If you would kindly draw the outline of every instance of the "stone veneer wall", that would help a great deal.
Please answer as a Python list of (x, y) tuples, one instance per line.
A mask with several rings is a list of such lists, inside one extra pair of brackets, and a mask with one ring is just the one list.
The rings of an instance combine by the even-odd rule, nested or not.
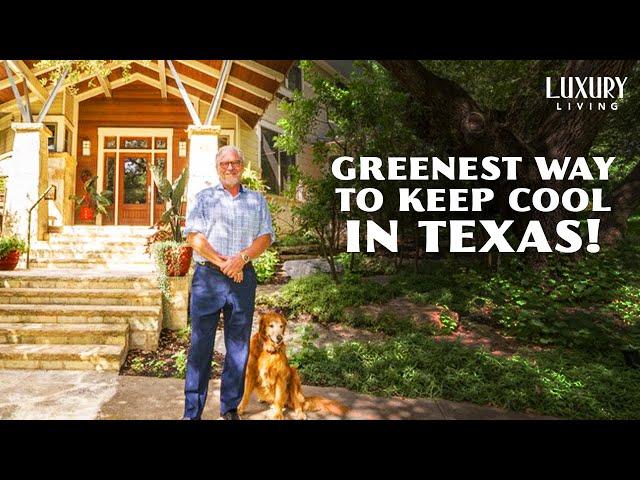
[(51, 153), (49, 157), (48, 171), (49, 177), (49, 185), (55, 185), (57, 190), (57, 194), (55, 202), (49, 204), (49, 217), (55, 217), (55, 226), (72, 225), (73, 223), (75, 207), (73, 200), (69, 199), (70, 195), (74, 194), (76, 170), (77, 161), (68, 153), (64, 152), (60, 153)]

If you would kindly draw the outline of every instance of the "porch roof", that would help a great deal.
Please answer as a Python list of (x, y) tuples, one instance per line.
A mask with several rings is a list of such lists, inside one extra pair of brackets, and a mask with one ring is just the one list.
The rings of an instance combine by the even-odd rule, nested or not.
[[(273, 98), (294, 60), (234, 60), (224, 87), (220, 108), (239, 116), (253, 128)], [(123, 77), (123, 67), (125, 61), (112, 60), (109, 64), (111, 72), (106, 80), (93, 75), (84, 75), (73, 81), (69, 79), (65, 82), (65, 86), (75, 85), (76, 94), (79, 101), (101, 96), (110, 97), (111, 91), (137, 80), (157, 88), (158, 96), (169, 95), (181, 97), (172, 72), (164, 60), (132, 61), (128, 80)], [(184, 87), (192, 100), (196, 98), (207, 103), (212, 103), (221, 75), (223, 60), (174, 60), (173, 64)], [(37, 67), (38, 60), (15, 60), (8, 61), (20, 93), (24, 95), (24, 89), (26, 84), (31, 102), (43, 102), (53, 86), (42, 87), (40, 80), (45, 79), (54, 68)], [(0, 112), (8, 112), (16, 109), (16, 102), (4, 68), (0, 68)]]

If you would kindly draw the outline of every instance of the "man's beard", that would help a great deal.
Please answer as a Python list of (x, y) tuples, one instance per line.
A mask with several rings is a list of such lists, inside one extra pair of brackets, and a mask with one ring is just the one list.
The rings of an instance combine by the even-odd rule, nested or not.
[(241, 180), (239, 176), (233, 176), (235, 177), (226, 178), (222, 177), (221, 180), (224, 186), (231, 187), (233, 187), (239, 184)]

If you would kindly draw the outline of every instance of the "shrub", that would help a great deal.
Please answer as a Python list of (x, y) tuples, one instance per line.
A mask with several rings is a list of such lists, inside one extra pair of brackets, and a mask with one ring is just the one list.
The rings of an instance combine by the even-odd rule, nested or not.
[(276, 250), (268, 249), (252, 262), (253, 263), (256, 273), (258, 283), (264, 283), (272, 279), (275, 275), (276, 271), (276, 267), (279, 262), (279, 256)]
[(4, 257), (9, 253), (13, 251), (17, 251), (23, 254), (26, 250), (26, 245), (24, 241), (18, 237), (14, 235), (15, 236), (4, 236), (0, 237), (0, 258)]

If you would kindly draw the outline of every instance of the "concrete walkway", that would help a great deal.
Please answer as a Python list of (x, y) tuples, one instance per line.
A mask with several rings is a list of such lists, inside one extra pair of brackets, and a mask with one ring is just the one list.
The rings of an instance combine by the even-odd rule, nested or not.
[[(184, 381), (180, 379), (122, 376), (116, 374), (88, 371), (52, 371), (2, 370), (0, 374), (0, 419), (93, 419), (144, 420), (148, 419), (173, 420), (182, 417)], [(504, 411), (496, 408), (478, 406), (470, 403), (456, 403), (443, 400), (420, 399), (383, 398), (360, 394), (341, 388), (329, 388), (305, 386), (303, 390), (307, 396), (320, 395), (341, 401), (351, 409), (345, 419), (379, 420), (384, 419), (438, 420), (504, 420), (549, 419), (551, 417), (540, 417)], [(218, 418), (219, 398), (219, 380), (211, 380), (208, 399), (203, 419), (214, 419)], [(268, 406), (258, 403), (254, 396), (244, 417), (251, 419), (265, 419)], [(322, 413), (309, 413), (309, 419), (339, 419)]]

